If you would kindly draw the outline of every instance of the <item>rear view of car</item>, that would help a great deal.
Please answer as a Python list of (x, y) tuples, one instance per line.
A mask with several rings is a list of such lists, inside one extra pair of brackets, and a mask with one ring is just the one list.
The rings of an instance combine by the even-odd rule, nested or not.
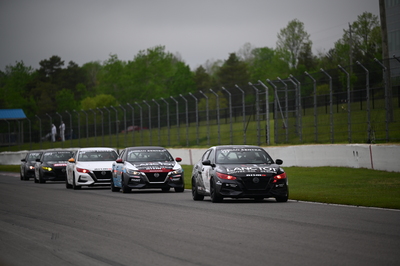
[(35, 167), (36, 159), (39, 159), (42, 153), (43, 152), (37, 151), (33, 152), (28, 152), (24, 158), (22, 160), (21, 158), (20, 173), (20, 179), (23, 180), (28, 180), (35, 177)]
[(171, 187), (177, 192), (184, 192), (184, 176), (182, 168), (178, 162), (182, 160), (178, 156), (175, 160), (168, 151), (162, 147), (150, 147), (133, 147), (124, 149), (120, 154), (119, 158), (113, 163), (113, 176), (111, 184), (111, 190), (115, 192), (121, 190), (125, 193), (129, 192), (133, 189), (151, 189), (160, 188), (165, 192), (169, 191)]
[(35, 169), (35, 180), (34, 178), (35, 183), (44, 183), (47, 181), (64, 181), (66, 177), (66, 168), (67, 162), (73, 155), (73, 151), (63, 150), (50, 150), (48, 151), (44, 151), (39, 159), (36, 160)]
[(83, 148), (78, 150), (75, 154), (73, 158), (69, 159), (66, 169), (67, 171), (66, 188), (80, 189), (83, 186), (110, 186), (111, 179), (112, 175), (111, 170), (112, 163), (116, 160), (118, 156), (115, 150), (111, 148), (101, 147), (95, 148)]

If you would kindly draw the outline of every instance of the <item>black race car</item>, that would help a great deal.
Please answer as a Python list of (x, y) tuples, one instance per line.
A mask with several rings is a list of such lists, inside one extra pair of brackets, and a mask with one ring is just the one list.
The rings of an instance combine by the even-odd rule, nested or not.
[(212, 202), (220, 202), (225, 198), (253, 198), (260, 201), (266, 198), (274, 197), (278, 202), (287, 202), (289, 193), (288, 182), (286, 174), (280, 166), (283, 162), (280, 158), (274, 161), (266, 151), (262, 148), (257, 146), (241, 145), (228, 145), (224, 146), (215, 146), (208, 149), (203, 155), (199, 162), (194, 165), (192, 175), (192, 194), (193, 200), (203, 200), (205, 196), (210, 196)]
[(50, 150), (48, 151), (44, 151), (39, 159), (36, 160), (35, 169), (35, 175), (34, 179), (35, 183), (45, 183), (47, 180), (52, 181), (65, 181), (66, 177), (66, 167), (68, 159), (72, 158), (74, 152), (67, 150)]
[(35, 174), (35, 167), (36, 159), (40, 158), (40, 157), (42, 153), (41, 151), (31, 151), (33, 152), (28, 152), (24, 158), (22, 160), (21, 158), (20, 171), (20, 179), (23, 180), (29, 180), (30, 178), (34, 178)]

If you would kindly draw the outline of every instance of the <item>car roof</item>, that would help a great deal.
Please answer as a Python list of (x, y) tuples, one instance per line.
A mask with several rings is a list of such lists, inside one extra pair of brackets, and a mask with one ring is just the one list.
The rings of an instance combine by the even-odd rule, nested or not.
[(85, 148), (81, 148), (77, 151), (91, 151), (104, 150), (117, 151), (113, 148), (107, 147), (89, 147)]
[(149, 149), (153, 149), (153, 150), (155, 149), (166, 150), (166, 148), (158, 146), (139, 146), (135, 147), (128, 147), (125, 149), (134, 150), (138, 150)]
[(262, 147), (253, 145), (221, 145), (217, 146), (213, 146), (210, 148), (219, 149), (226, 149), (243, 148), (261, 148), (262, 150)]

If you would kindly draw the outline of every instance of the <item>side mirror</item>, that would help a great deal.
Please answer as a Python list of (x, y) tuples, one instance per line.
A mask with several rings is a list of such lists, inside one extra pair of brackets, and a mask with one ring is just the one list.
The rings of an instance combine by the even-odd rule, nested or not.
[(37, 161), (35, 162), (40, 162), (40, 158), (39, 158), (35, 160)]
[(68, 162), (73, 163), (75, 163), (75, 159), (74, 158), (70, 158), (68, 161)]
[(179, 157), (176, 157), (175, 161), (176, 159), (176, 162), (181, 162), (183, 160)]
[(25, 157), (24, 159), (21, 159), (21, 162), (26, 162), (26, 161)]
[(278, 160), (277, 158), (275, 163), (279, 165), (283, 164), (283, 160), (279, 159)]
[(120, 158), (119, 157), (116, 161), (116, 163), (123, 163), (123, 160)]
[(201, 164), (206, 165), (211, 165), (211, 164), (210, 160), (205, 160), (201, 162), (203, 163)]

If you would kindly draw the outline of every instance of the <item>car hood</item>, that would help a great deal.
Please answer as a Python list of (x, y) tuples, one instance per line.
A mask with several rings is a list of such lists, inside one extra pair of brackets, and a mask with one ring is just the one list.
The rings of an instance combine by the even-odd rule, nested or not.
[(76, 163), (76, 167), (82, 168), (93, 171), (110, 170), (111, 170), (112, 166), (112, 165), (114, 161), (89, 161), (87, 162), (80, 162)]
[(264, 173), (277, 174), (283, 172), (283, 170), (276, 164), (267, 165), (265, 164), (218, 164), (216, 168), (216, 171), (223, 173), (230, 174), (239, 174), (260, 173)]
[(179, 164), (173, 161), (169, 162), (141, 162), (131, 163), (132, 166), (138, 170), (154, 170), (171, 169), (175, 169), (180, 168)]

